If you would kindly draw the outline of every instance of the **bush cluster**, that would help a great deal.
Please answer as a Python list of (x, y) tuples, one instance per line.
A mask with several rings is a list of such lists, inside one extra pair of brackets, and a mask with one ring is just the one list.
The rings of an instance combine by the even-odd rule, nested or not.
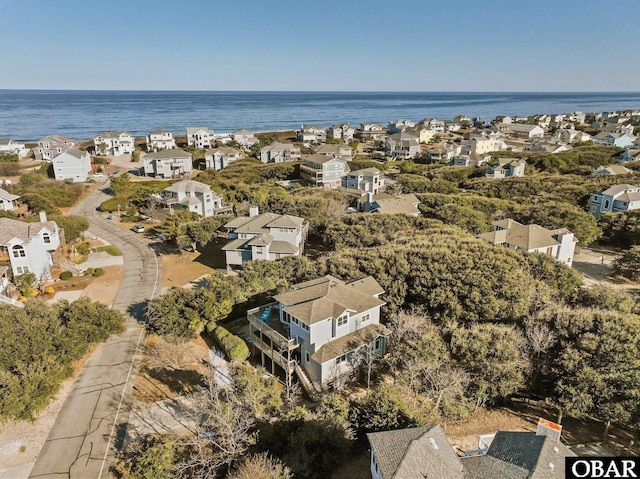
[(231, 333), (222, 326), (217, 326), (213, 332), (214, 336), (230, 360), (235, 361), (244, 361), (249, 357), (250, 353), (245, 341), (239, 337)]

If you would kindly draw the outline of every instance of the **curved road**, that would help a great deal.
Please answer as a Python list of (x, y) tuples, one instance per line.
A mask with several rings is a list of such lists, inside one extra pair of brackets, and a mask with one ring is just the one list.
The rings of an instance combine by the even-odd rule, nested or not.
[[(65, 401), (31, 471), (30, 478), (72, 478), (85, 479), (110, 477), (109, 467), (113, 462), (115, 450), (114, 445), (122, 438), (128, 415), (128, 409), (124, 401), (132, 374), (135, 353), (144, 333), (141, 323), (145, 308), (145, 303), (159, 292), (160, 285), (161, 263), (148, 243), (135, 234), (120, 228), (95, 212), (101, 202), (110, 197), (99, 188), (74, 208), (74, 213), (86, 217), (90, 222), (89, 231), (117, 246), (122, 252), (124, 259), (124, 277), (112, 307), (126, 314), (127, 320), (127, 331), (98, 346), (74, 382), (73, 389)], [(100, 188), (108, 188), (107, 181)]]

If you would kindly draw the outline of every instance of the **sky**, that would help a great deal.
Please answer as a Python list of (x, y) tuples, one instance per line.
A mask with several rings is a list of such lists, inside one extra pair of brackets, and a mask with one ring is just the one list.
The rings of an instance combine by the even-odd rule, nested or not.
[(0, 0), (0, 42), (4, 64), (0, 69), (0, 89), (197, 90), (366, 91), (638, 91), (640, 86), (640, 51), (637, 41), (640, 1), (552, 0), (439, 1), (433, 0), (180, 0)]

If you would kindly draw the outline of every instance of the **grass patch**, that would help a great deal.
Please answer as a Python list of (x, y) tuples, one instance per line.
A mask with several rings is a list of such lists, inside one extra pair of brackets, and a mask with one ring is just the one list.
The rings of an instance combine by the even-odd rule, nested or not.
[(95, 249), (96, 252), (107, 252), (109, 255), (114, 256), (122, 256), (121, 252), (116, 246), (112, 245), (104, 245), (106, 246), (102, 246)]

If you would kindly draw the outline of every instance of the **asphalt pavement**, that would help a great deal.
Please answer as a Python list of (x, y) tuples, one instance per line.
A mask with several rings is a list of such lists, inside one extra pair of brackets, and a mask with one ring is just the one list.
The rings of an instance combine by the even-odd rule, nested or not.
[(108, 181), (75, 207), (73, 213), (87, 218), (90, 222), (90, 232), (117, 246), (122, 252), (124, 260), (124, 277), (112, 307), (126, 314), (127, 320), (127, 330), (98, 346), (77, 377), (72, 390), (63, 405), (30, 474), (29, 478), (70, 478), (87, 479), (112, 477), (109, 468), (114, 462), (115, 447), (121, 439), (125, 429), (129, 412), (126, 399), (130, 391), (131, 379), (135, 373), (133, 366), (137, 347), (144, 336), (143, 321), (146, 301), (160, 293), (161, 261), (145, 240), (135, 233), (122, 229), (96, 212), (96, 208), (109, 197), (102, 189), (108, 188)]

